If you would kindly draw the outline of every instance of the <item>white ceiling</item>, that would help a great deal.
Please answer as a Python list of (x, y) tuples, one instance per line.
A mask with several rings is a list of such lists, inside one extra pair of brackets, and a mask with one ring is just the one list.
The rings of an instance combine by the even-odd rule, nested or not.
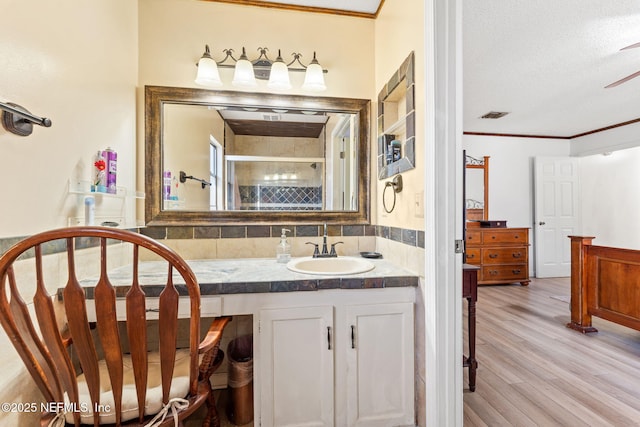
[[(463, 0), (463, 43), (464, 117), (463, 130), (467, 132), (570, 137), (640, 118), (640, 76), (609, 90), (605, 86), (640, 70), (640, 48), (619, 51), (624, 47), (640, 42), (640, 0)], [(279, 3), (361, 12), (375, 13), (382, 0), (276, 0)], [(479, 118), (490, 111), (504, 111), (510, 114), (495, 120)]]
[[(464, 131), (549, 136), (572, 136), (640, 118), (640, 76), (614, 88), (604, 89), (607, 85), (640, 70), (640, 48), (619, 51), (623, 47), (640, 42), (640, 0), (494, 0), (472, 1), (466, 0), (463, 7), (463, 27)], [(496, 120), (478, 119), (490, 110), (510, 112), (507, 116)]]

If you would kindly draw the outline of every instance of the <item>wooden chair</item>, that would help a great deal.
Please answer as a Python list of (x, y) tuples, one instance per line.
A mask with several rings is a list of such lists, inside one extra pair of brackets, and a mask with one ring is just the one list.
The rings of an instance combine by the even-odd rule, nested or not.
[[(0, 322), (47, 402), (53, 402), (53, 410), (42, 412), (41, 425), (90, 424), (96, 426), (101, 424), (143, 426), (163, 410), (156, 425), (182, 425), (183, 420), (206, 402), (208, 410), (203, 426), (218, 426), (219, 422), (209, 378), (222, 360), (223, 354), (219, 347), (223, 330), (230, 318), (222, 317), (214, 320), (204, 339), (200, 341), (200, 289), (194, 273), (183, 259), (171, 249), (148, 237), (129, 231), (103, 227), (73, 227), (44, 232), (27, 238), (10, 248), (0, 259)], [(159, 298), (157, 352), (148, 351), (148, 339), (155, 345), (147, 329), (146, 293), (138, 280), (139, 248), (151, 251), (167, 264), (167, 275)], [(107, 272), (107, 247), (119, 249), (126, 254), (131, 249), (132, 281), (125, 297), (126, 315), (126, 328), (120, 328), (116, 315), (116, 290), (110, 283)], [(89, 323), (84, 291), (76, 276), (76, 252), (92, 243), (100, 246), (100, 273), (94, 288), (95, 322)], [(60, 298), (50, 295), (46, 289), (43, 268), (43, 256), (49, 245), (65, 243), (68, 277)], [(179, 292), (190, 299), (189, 349), (177, 350)], [(35, 270), (35, 293), (32, 307), (23, 300), (19, 290), (33, 288), (33, 284), (18, 282), (16, 278), (27, 267)], [(64, 287), (54, 282), (52, 289)], [(174, 285), (174, 278), (185, 283)], [(122, 350), (123, 344), (129, 348), (126, 354)], [(118, 248), (114, 243), (125, 242)], [(68, 411), (56, 410), (62, 406)]]

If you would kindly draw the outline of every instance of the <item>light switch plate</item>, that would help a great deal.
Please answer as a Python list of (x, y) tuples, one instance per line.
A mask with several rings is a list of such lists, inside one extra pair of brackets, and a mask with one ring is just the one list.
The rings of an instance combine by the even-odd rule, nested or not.
[(422, 218), (424, 218), (424, 192), (417, 192), (419, 193), (415, 193), (415, 217)]

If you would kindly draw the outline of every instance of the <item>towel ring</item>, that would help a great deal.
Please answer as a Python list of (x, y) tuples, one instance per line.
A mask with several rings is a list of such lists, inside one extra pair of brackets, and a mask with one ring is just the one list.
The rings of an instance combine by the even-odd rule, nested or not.
[[(390, 213), (394, 210), (396, 202), (396, 194), (402, 191), (403, 186), (402, 179), (401, 175), (396, 175), (392, 180), (385, 183), (385, 187), (383, 191), (382, 201), (385, 212)], [(386, 205), (386, 201), (385, 196), (388, 187), (393, 187), (393, 204), (389, 210)]]

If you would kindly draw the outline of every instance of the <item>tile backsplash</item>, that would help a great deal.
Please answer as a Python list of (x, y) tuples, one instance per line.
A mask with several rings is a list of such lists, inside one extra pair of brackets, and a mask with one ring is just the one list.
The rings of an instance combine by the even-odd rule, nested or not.
[[(275, 248), (279, 240), (282, 228), (292, 230), (289, 234), (293, 256), (311, 256), (313, 248), (306, 243), (322, 243), (323, 225), (283, 225), (249, 225), (147, 227), (134, 230), (155, 239), (159, 240), (171, 247), (187, 259), (271, 257), (275, 255)], [(387, 258), (401, 266), (422, 274), (424, 269), (419, 254), (424, 251), (424, 231), (376, 225), (328, 225), (329, 244), (339, 241), (344, 241), (337, 248), (339, 255), (357, 255), (362, 251), (379, 251)], [(0, 238), (0, 254), (4, 252), (23, 237)], [(64, 250), (62, 245), (51, 245), (44, 252), (55, 253)], [(88, 248), (98, 245), (97, 241), (86, 240), (80, 244)]]

